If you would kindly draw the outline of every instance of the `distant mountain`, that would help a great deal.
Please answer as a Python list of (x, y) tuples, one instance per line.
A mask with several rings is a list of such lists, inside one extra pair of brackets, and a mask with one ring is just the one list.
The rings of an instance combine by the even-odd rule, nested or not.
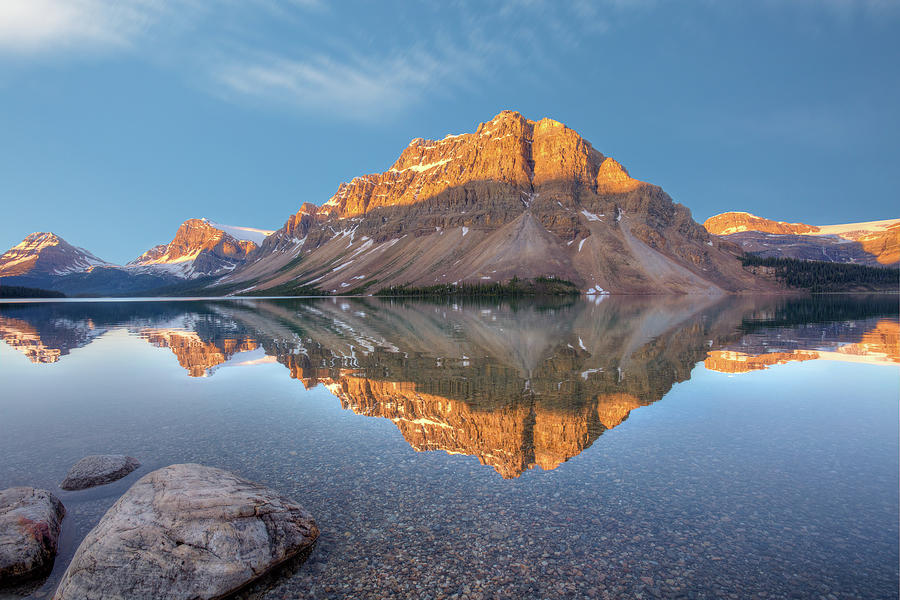
[(178, 277), (190, 279), (205, 276), (221, 275), (246, 262), (248, 257), (271, 232), (252, 228), (217, 225), (205, 219), (189, 219), (182, 224), (171, 242), (152, 248), (127, 265), (132, 268), (144, 267)]
[(387, 172), (361, 176), (340, 185), (333, 197), (320, 207), (307, 203), (278, 230), (265, 239), (251, 261), (220, 280), (217, 289), (238, 293), (288, 293), (299, 290), (369, 293), (391, 286), (427, 286), (459, 283), (503, 283), (515, 278), (553, 277), (570, 281), (585, 293), (721, 293), (726, 291), (778, 289), (774, 283), (744, 270), (736, 257), (741, 250), (712, 236), (691, 218), (689, 210), (673, 201), (660, 187), (632, 178), (621, 164), (597, 151), (576, 132), (554, 120), (529, 121), (517, 112), (504, 111), (472, 133), (448, 136), (441, 140), (414, 139)]
[(227, 273), (245, 261), (269, 232), (259, 229), (221, 225), (202, 219), (191, 219), (181, 225), (172, 242), (153, 248), (128, 265), (122, 266), (113, 264), (98, 258), (86, 250), (73, 246), (53, 233), (34, 233), (0, 257), (0, 286), (25, 286), (57, 291), (70, 295), (124, 295), (144, 293), (158, 289), (172, 290), (185, 285), (187, 280)]
[(84, 249), (71, 245), (60, 237), (50, 232), (37, 232), (29, 235), (20, 243), (0, 256), (0, 277), (25, 276), (34, 278), (56, 276), (85, 271), (97, 266), (111, 265)]
[(897, 266), (900, 262), (900, 219), (821, 226), (775, 221), (743, 212), (728, 212), (710, 218), (703, 224), (708, 232), (739, 246), (746, 252), (763, 257), (790, 258), (861, 264), (873, 266)]

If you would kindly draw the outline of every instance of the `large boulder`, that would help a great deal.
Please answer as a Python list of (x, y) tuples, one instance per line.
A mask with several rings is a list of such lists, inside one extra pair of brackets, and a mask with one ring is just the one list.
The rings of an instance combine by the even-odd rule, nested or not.
[(212, 599), (224, 597), (310, 547), (318, 536), (318, 529), (311, 515), (291, 500), (270, 489), (219, 469), (195, 464), (177, 464), (149, 473), (137, 481), (110, 509), (80, 545), (54, 596), (58, 600), (147, 598), (166, 599)]
[(80, 490), (112, 482), (122, 478), (130, 473), (140, 466), (139, 461), (133, 457), (121, 455), (90, 455), (79, 460), (69, 471), (60, 486), (63, 490)]
[(61, 522), (65, 513), (62, 503), (48, 491), (25, 487), (15, 487), (0, 491), (0, 584), (37, 575), (51, 568), (56, 554)]

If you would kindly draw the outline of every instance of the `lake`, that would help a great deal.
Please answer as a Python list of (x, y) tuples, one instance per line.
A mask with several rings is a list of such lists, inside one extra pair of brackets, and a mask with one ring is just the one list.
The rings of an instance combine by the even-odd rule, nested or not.
[[(598, 297), (593, 301), (328, 299), (147, 301), (64, 301), (0, 304), (0, 487), (23, 485), (49, 489), (68, 509), (55, 567), (47, 580), (5, 591), (0, 597), (49, 598), (81, 540), (125, 489), (146, 473), (172, 463), (194, 462), (220, 467), (273, 488), (299, 502), (315, 516), (322, 534), (307, 562), (289, 566), (241, 594), (253, 598), (898, 598), (900, 329), (897, 296), (822, 296), (810, 298)], [(132, 454), (143, 466), (119, 482), (76, 493), (57, 488), (70, 466), (86, 454)]]

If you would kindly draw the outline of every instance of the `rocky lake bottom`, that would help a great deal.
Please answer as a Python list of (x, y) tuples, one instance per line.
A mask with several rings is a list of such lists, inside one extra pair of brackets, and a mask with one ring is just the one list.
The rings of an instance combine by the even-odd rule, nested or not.
[[(0, 309), (0, 486), (31, 486), (52, 491), (67, 508), (54, 569), (45, 579), (1, 590), (0, 598), (50, 598), (82, 539), (126, 490), (146, 473), (176, 463), (197, 463), (228, 470), (297, 501), (315, 517), (321, 534), (305, 562), (294, 561), (237, 594), (243, 598), (898, 598), (900, 490), (900, 323), (895, 296), (805, 298), (611, 298), (542, 304), (530, 301), (399, 301), (367, 299), (5, 303)], [(71, 466), (89, 454), (123, 454), (138, 458), (141, 467), (118, 481), (86, 490), (66, 491), (58, 487)]]

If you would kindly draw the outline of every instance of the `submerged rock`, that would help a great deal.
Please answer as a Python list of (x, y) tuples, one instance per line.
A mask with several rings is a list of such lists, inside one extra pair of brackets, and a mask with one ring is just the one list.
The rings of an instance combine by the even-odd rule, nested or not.
[(63, 490), (80, 490), (112, 482), (122, 478), (130, 473), (140, 466), (139, 461), (132, 457), (121, 455), (90, 455), (79, 460), (70, 470), (60, 486)]
[(115, 503), (83, 541), (64, 575), (55, 595), (56, 600), (99, 598), (216, 599), (229, 594), (312, 546), (319, 532), (313, 517), (293, 501), (272, 490), (222, 470), (195, 464), (177, 464), (154, 471), (141, 478)]
[(61, 522), (66, 510), (60, 501), (48, 491), (25, 487), (15, 487), (0, 491), (0, 585), (13, 580), (30, 577), (50, 568), (56, 555)]

